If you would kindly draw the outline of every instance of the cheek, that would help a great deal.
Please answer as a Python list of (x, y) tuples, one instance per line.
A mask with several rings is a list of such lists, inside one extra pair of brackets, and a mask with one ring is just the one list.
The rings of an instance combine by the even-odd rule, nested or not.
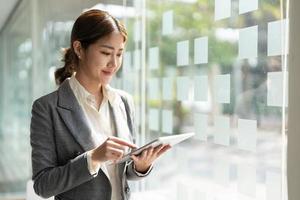
[(105, 68), (107, 61), (106, 63), (106, 59), (102, 58), (99, 56), (98, 57), (96, 56), (91, 59), (90, 60), (89, 64), (94, 70), (98, 70), (104, 68)]

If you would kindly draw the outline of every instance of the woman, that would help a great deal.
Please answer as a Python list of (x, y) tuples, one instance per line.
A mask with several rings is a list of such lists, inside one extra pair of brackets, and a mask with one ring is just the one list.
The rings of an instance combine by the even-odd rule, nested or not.
[(133, 161), (117, 164), (118, 160), (131, 148), (135, 148), (132, 137), (134, 135), (133, 120), (134, 115), (133, 108), (133, 101), (130, 95), (123, 91), (111, 88), (108, 84), (114, 75), (120, 68), (127, 36), (124, 26), (116, 19), (106, 12), (98, 10), (91, 10), (81, 14), (75, 22), (72, 29), (70, 47), (66, 50), (64, 58), (65, 65), (55, 72), (56, 81), (60, 85), (57, 91), (42, 97), (35, 101), (32, 109), (31, 130), (32, 164), (34, 187), (35, 192), (39, 195), (46, 198), (53, 196), (57, 199), (87, 200), (114, 200), (129, 199), (130, 193), (127, 180), (138, 180), (146, 176), (151, 172), (153, 161), (171, 147), (164, 145), (143, 151), (141, 155), (131, 157)]

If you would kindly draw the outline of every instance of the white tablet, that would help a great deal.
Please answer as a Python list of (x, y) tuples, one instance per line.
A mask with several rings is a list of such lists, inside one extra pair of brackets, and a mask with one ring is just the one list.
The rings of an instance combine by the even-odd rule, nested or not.
[(168, 144), (172, 146), (181, 142), (195, 135), (193, 134), (195, 133), (184, 133), (186, 134), (182, 134), (169, 136), (160, 137), (139, 148), (135, 149), (129, 153), (123, 156), (124, 157), (117, 162), (117, 163), (121, 163), (126, 161), (129, 160), (131, 155), (139, 155), (144, 150), (152, 146), (152, 147), (156, 147), (162, 144)]

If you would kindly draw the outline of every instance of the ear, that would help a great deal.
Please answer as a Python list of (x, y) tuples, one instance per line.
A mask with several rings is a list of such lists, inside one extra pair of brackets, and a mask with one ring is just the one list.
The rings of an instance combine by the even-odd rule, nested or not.
[(80, 41), (77, 40), (73, 42), (73, 48), (75, 52), (75, 53), (80, 60), (83, 56), (83, 52), (82, 47)]

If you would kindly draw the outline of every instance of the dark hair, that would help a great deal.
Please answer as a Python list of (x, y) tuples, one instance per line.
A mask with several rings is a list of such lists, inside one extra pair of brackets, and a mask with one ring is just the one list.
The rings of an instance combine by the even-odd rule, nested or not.
[(70, 47), (64, 50), (64, 56), (62, 60), (64, 62), (64, 66), (60, 68), (55, 71), (55, 79), (57, 84), (59, 85), (67, 78), (71, 76), (75, 72), (79, 61), (77, 56), (74, 51), (73, 44), (74, 41), (80, 41), (81, 45), (85, 50), (88, 46), (94, 43), (101, 38), (110, 34), (115, 31), (120, 32), (124, 38), (124, 43), (127, 39), (127, 32), (123, 24), (115, 18), (105, 11), (93, 9), (85, 12), (80, 15), (76, 20), (73, 26), (71, 34)]

